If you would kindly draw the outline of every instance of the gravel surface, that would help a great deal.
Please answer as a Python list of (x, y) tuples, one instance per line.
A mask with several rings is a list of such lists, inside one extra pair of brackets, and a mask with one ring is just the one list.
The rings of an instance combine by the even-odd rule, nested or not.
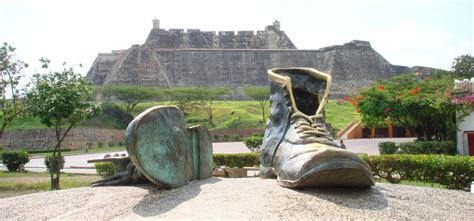
[(184, 187), (171, 190), (159, 190), (151, 185), (144, 185), (132, 187), (111, 187), (81, 188), (49, 192), (44, 192), (2, 199), (0, 201), (0, 220), (36, 220), (41, 219), (104, 220), (115, 219), (119, 220), (156, 219), (303, 219), (421, 219), (441, 219), (468, 220), (474, 218), (474, 194), (468, 192), (401, 185), (383, 184), (378, 183), (370, 189), (309, 189), (294, 190), (281, 187), (276, 184), (275, 180), (263, 180), (256, 178), (222, 179), (218, 178), (212, 178), (207, 180), (193, 182)]

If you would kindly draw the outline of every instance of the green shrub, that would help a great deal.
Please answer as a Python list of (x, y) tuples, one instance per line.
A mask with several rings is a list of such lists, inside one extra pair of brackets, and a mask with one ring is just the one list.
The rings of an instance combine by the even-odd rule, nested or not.
[(455, 155), (457, 152), (457, 150), (454, 142), (450, 141), (414, 141), (416, 142), (411, 142), (401, 143), (399, 146), (400, 149), (400, 153), (409, 154), (438, 154)]
[(370, 156), (361, 156), (372, 168), (374, 175), (385, 179), (392, 183), (398, 183), (403, 180), (419, 181), (424, 182), (431, 182), (438, 183), (445, 186), (450, 189), (467, 189), (474, 178), (474, 158), (469, 156), (427, 155), (394, 154), (392, 155)]
[(6, 165), (8, 170), (11, 171), (20, 171), (24, 170), (24, 165), (29, 162), (29, 154), (25, 151), (5, 151), (3, 152), (2, 153), (2, 161), (4, 165)]
[(387, 141), (388, 142), (382, 142), (378, 143), (379, 151), (381, 155), (388, 154), (393, 154), (397, 153), (398, 149), (396, 143)]
[(65, 161), (64, 156), (60, 156), (62, 157), (60, 158), (56, 155), (54, 158), (52, 154), (48, 154), (45, 158), (44, 163), (47, 168), (47, 171), (54, 173), (58, 172), (59, 170), (64, 168)]
[(110, 142), (108, 142), (108, 146), (110, 147), (114, 147), (115, 145), (116, 144), (112, 141)]
[(255, 152), (259, 150), (261, 145), (262, 145), (263, 141), (263, 137), (258, 135), (256, 136), (247, 137), (244, 139), (244, 143), (247, 147), (249, 149), (253, 152)]
[(97, 162), (99, 163), (95, 163), (95, 167), (98, 174), (103, 177), (108, 177), (114, 175), (115, 171), (114, 170), (113, 164), (109, 162)]
[(97, 142), (97, 146), (98, 148), (102, 148), (103, 147), (103, 143), (101, 142)]
[(258, 153), (241, 153), (237, 154), (215, 154), (213, 155), (213, 159), (215, 166), (226, 166), (230, 168), (235, 168), (252, 167), (260, 164), (259, 155)]
[(225, 141), (229, 141), (229, 135), (223, 135), (223, 140)]
[(118, 144), (118, 146), (123, 146), (124, 145), (123, 141), (119, 141)]
[(235, 135), (233, 138), (233, 141), (241, 141), (242, 139), (243, 138), (239, 135)]

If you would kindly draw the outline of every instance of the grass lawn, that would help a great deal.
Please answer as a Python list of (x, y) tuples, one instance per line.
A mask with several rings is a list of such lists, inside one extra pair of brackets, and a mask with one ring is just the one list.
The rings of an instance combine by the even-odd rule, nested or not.
[[(50, 177), (49, 173), (43, 172), (14, 172), (0, 171), (0, 198), (10, 197), (20, 195), (43, 191), (50, 191)], [(61, 189), (67, 189), (81, 187), (85, 187), (90, 186), (91, 182), (101, 179), (101, 177), (97, 175), (79, 174), (61, 173), (60, 184)]]
[[(254, 128), (263, 127), (261, 108), (256, 101), (215, 101), (213, 105), (214, 107), (214, 120), (215, 128), (219, 129), (224, 128)], [(343, 104), (338, 104), (336, 100), (330, 100), (326, 108), (326, 121), (331, 124), (336, 130), (340, 130), (353, 120), (360, 120), (359, 114), (355, 112), (354, 108), (350, 103), (346, 102)], [(211, 128), (207, 121), (207, 115), (204, 111), (187, 110), (188, 114), (187, 119), (187, 124), (201, 124)], [(147, 103), (139, 103), (132, 113), (135, 116), (147, 109), (154, 106), (159, 105), (169, 104), (169, 102), (151, 102)], [(265, 111), (267, 118), (269, 113), (268, 106)]]
[[(253, 128), (264, 127), (264, 123), (260, 106), (256, 101), (215, 101), (213, 105), (213, 111), (215, 127), (211, 127), (208, 122), (207, 114), (203, 111), (194, 109), (186, 110), (187, 113), (186, 120), (189, 125), (201, 124), (210, 128), (222, 129), (229, 128)], [(360, 119), (359, 115), (349, 103), (338, 104), (336, 100), (330, 100), (326, 109), (326, 116), (327, 122), (332, 124), (332, 125), (337, 131), (343, 128), (352, 121)], [(29, 116), (21, 116), (8, 125), (6, 130), (31, 129), (47, 127), (41, 123), (39, 119)], [(159, 105), (169, 105), (171, 102), (147, 102), (145, 103), (141, 103), (136, 106), (132, 113), (133, 116), (137, 116), (138, 114), (151, 107)], [(110, 125), (116, 125), (112, 122), (102, 122), (100, 125), (104, 127), (113, 127)], [(267, 106), (265, 113), (266, 118), (268, 117), (269, 111)], [(113, 121), (114, 119), (105, 118), (101, 121)]]

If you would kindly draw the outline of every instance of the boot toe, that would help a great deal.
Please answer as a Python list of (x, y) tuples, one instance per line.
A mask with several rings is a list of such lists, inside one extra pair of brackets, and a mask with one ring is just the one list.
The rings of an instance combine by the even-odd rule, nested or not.
[(374, 185), (374, 181), (370, 167), (354, 153), (338, 148), (317, 144), (310, 146), (306, 145), (305, 150), (301, 150), (288, 157), (282, 165), (278, 179), (278, 183), (283, 186), (292, 188), (299, 187), (317, 186), (324, 187), (366, 187)]

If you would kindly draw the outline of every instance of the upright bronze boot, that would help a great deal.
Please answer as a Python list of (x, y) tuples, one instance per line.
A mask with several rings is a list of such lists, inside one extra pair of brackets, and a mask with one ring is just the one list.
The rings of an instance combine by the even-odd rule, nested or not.
[(331, 77), (327, 74), (308, 68), (290, 68), (288, 69), (272, 69), (268, 71), (269, 79), (271, 83), (270, 108), (270, 118), (267, 125), (261, 150), (262, 154), (260, 174), (261, 178), (277, 178), (278, 184), (285, 187), (295, 188), (311, 186), (338, 187), (367, 187), (375, 184), (370, 167), (354, 153), (341, 149), (334, 142), (327, 129), (324, 119), (324, 107), (328, 100)]

